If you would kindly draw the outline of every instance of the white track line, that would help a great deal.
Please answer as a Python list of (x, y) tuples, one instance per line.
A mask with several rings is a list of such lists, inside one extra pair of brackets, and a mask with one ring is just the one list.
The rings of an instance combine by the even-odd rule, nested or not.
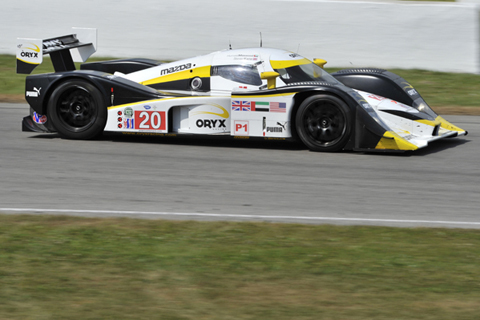
[(45, 209), (23, 208), (0, 208), (0, 212), (7, 211), (11, 212), (32, 213), (69, 213), (104, 214), (142, 215), (173, 216), (211, 217), (222, 218), (226, 218), (263, 219), (277, 219), (300, 220), (333, 221), (368, 222), (406, 223), (421, 224), (439, 224), (462, 225), (480, 225), (480, 222), (448, 221), (424, 220), (411, 220), (389, 219), (354, 218), (319, 217), (297, 216), (252, 215), (236, 214), (195, 213), (156, 212), (130, 211), (89, 210), (79, 210), (57, 209)]

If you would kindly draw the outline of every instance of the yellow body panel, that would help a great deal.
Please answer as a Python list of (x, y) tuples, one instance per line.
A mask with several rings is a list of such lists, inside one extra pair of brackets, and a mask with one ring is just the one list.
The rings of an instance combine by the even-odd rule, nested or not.
[(378, 143), (375, 149), (384, 150), (416, 150), (419, 148), (413, 144), (402, 138), (397, 134), (391, 131), (387, 131)]
[(270, 62), (273, 69), (283, 69), (295, 66), (313, 63), (311, 61), (305, 58), (304, 59), (292, 60), (271, 60)]
[(146, 85), (150, 85), (154, 84), (174, 81), (187, 79), (191, 79), (195, 77), (202, 77), (200, 78), (210, 77), (210, 72), (211, 66), (203, 66), (205, 67), (200, 67), (182, 71), (171, 74), (169, 74), (156, 78), (141, 82), (141, 84)]

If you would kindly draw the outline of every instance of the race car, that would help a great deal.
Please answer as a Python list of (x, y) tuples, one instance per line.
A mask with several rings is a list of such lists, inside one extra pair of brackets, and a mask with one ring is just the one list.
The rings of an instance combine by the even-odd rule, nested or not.
[(67, 139), (92, 139), (106, 132), (147, 135), (214, 135), (246, 139), (255, 137), (267, 139), (299, 139), (311, 151), (334, 151), (345, 150), (368, 151), (410, 151), (425, 147), (431, 142), (443, 138), (467, 135), (466, 131), (450, 123), (435, 113), (413, 87), (401, 77), (383, 69), (347, 69), (330, 74), (324, 70), (325, 60), (317, 59), (310, 60), (292, 51), (267, 48), (228, 49), (174, 62), (164, 63), (148, 59), (125, 59), (81, 64), (80, 70), (76, 70), (74, 62), (85, 62), (96, 50), (96, 29), (75, 28), (72, 34), (48, 39), (17, 39), (17, 72), (30, 74), (41, 62), (44, 54), (50, 54), (55, 73), (30, 75), (26, 77), (25, 97), (31, 108), (31, 114), (23, 119), (23, 131), (54, 132)]

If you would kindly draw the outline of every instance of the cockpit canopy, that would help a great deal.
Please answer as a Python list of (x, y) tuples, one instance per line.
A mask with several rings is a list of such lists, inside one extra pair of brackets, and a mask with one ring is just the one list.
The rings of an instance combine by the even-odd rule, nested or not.
[[(266, 48), (246, 48), (248, 49), (227, 50), (216, 52), (210, 54), (159, 65), (154, 67), (123, 75), (130, 80), (161, 90), (175, 91), (230, 92), (237, 90), (260, 90), (275, 87), (280, 87), (299, 82), (321, 82), (333, 85), (340, 85), (340, 83), (323, 69), (311, 61), (295, 53), (283, 50)], [(272, 72), (279, 73), (278, 77), (272, 76)], [(264, 75), (268, 74), (268, 80)]]
[[(217, 53), (218, 55), (214, 57), (211, 72), (211, 76), (218, 76), (229, 81), (228, 85), (235, 83), (239, 85), (248, 85), (259, 88), (264, 88), (266, 84), (266, 80), (262, 81), (261, 72), (277, 72), (279, 76), (276, 81), (276, 87), (279, 87), (294, 83), (303, 82), (322, 82), (334, 85), (340, 84), (337, 80), (320, 67), (311, 61), (295, 53), (283, 50), (264, 48), (252, 48), (248, 49), (230, 50)], [(213, 81), (223, 88), (229, 90), (217, 81)]]

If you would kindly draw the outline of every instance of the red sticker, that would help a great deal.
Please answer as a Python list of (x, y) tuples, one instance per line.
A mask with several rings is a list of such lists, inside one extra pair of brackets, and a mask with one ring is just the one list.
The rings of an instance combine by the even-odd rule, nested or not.
[(235, 128), (234, 129), (234, 134), (237, 135), (249, 135), (249, 121), (236, 120), (234, 123)]
[(166, 130), (165, 112), (153, 111), (135, 111), (135, 129), (142, 130)]

